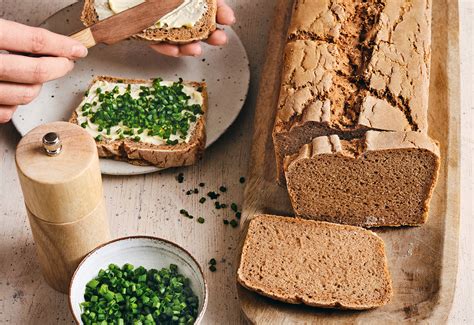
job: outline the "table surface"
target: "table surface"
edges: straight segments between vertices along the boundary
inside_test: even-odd
[[[215,210],[212,204],[198,204],[200,195],[187,196],[184,191],[198,187],[199,182],[204,182],[206,193],[224,185],[229,189],[220,202],[242,202],[243,186],[239,182],[240,176],[245,176],[250,150],[253,114],[259,77],[264,58],[266,41],[275,2],[271,0],[227,0],[236,12],[239,21],[234,27],[246,47],[250,61],[252,77],[249,95],[242,113],[225,135],[207,151],[203,160],[195,166],[147,175],[128,177],[104,177],[104,188],[112,235],[116,237],[137,234],[148,234],[172,240],[184,246],[205,266],[211,257],[218,259],[217,272],[213,273],[204,268],[209,285],[209,305],[203,324],[244,324],[244,318],[240,312],[234,282],[234,257],[238,249],[239,229],[223,225],[222,221],[231,211]],[[0,126],[0,323],[23,324],[56,324],[73,323],[67,305],[67,297],[52,290],[43,281],[36,262],[34,244],[26,217],[22,196],[16,173],[14,159],[15,147],[20,137],[10,122]],[[474,324],[474,239],[469,230],[474,228],[473,208],[474,186],[473,141],[474,114],[474,0],[460,0],[461,39],[461,88],[462,122],[461,181],[462,190],[461,227],[459,246],[459,267],[455,298],[449,320],[449,324]],[[53,13],[76,1],[70,0],[39,1],[35,0],[24,0],[19,5],[17,0],[0,0],[0,18],[13,20],[31,25],[37,25]],[[203,224],[181,217],[178,210],[185,207],[192,215],[205,217],[207,221]],[[185,181],[180,185],[174,177],[180,172],[184,173]]]

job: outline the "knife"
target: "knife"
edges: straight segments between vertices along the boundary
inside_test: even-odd
[[[125,39],[146,29],[155,24],[163,16],[180,6],[184,0],[146,0],[145,2],[108,18],[100,21],[89,27],[69,36],[80,42],[89,49],[99,43],[104,43],[110,45]]]

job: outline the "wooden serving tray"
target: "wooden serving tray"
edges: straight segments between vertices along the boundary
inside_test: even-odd
[[[331,324],[362,323],[390,324],[404,322],[415,322],[442,323],[446,321],[451,307],[456,281],[459,225],[459,122],[460,115],[458,23],[458,4],[456,0],[433,0],[432,22],[432,55],[429,111],[430,135],[440,142],[442,158],[440,176],[432,200],[429,220],[426,225],[419,227],[406,227],[399,229],[374,229],[385,241],[394,290],[394,296],[389,304],[381,308],[363,312],[327,310],[277,302],[249,291],[238,285],[238,294],[243,312],[251,323],[262,324],[327,323]],[[267,58],[261,78],[254,127],[252,156],[249,167],[249,181],[246,189],[243,219],[246,223],[256,213],[272,213],[284,215],[293,215],[286,190],[275,183],[275,169],[273,145],[271,136],[278,94],[285,39],[293,0],[278,0],[275,11],[274,23],[268,43]],[[242,241],[245,235],[245,230],[242,234]]]

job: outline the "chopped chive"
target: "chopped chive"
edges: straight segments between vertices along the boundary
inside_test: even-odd
[[[211,272],[215,272],[217,270],[215,265],[211,265],[210,264],[209,269]]]
[[[203,224],[205,221],[205,219],[201,217],[200,216],[197,220],[198,223]]]
[[[233,219],[230,221],[230,225],[234,228],[238,226],[238,224],[237,220]]]
[[[209,262],[210,265],[216,265],[217,262],[216,262],[215,258],[211,258]]]
[[[241,212],[236,212],[235,216],[237,219],[241,219]]]
[[[231,209],[235,212],[239,211],[238,210],[238,207],[236,203],[231,203]]]
[[[218,189],[222,192],[226,192],[227,190],[228,189],[224,186],[222,186]]]
[[[203,204],[206,200],[206,198],[205,197],[201,197],[199,201],[199,203]]]
[[[203,182],[199,183],[200,188],[201,187],[204,187],[205,185],[205,183],[201,183]]]
[[[183,183],[184,179],[184,175],[183,173],[179,173],[175,178],[178,182],[179,183]]]
[[[245,177],[240,177],[239,181],[241,184],[245,183],[246,180]]]

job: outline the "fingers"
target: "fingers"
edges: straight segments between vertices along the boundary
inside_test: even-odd
[[[17,107],[15,106],[4,106],[0,105],[0,124],[5,123],[6,123],[11,120],[12,117]]]
[[[207,43],[214,46],[219,46],[224,45],[228,43],[228,39],[226,33],[222,30],[217,30],[213,32],[206,41],[206,43]]]
[[[34,100],[38,96],[42,86],[38,84],[34,85],[20,84],[0,82],[0,105],[10,106],[23,105],[27,104]]]
[[[186,45],[181,45],[179,49],[180,50],[180,54],[186,56],[197,56],[201,55],[202,51],[201,44],[200,46],[199,42],[192,42],[194,43],[184,44]]]
[[[193,42],[195,43],[191,43],[183,45],[174,45],[170,44],[162,43],[151,45],[151,48],[161,54],[174,57],[189,56],[199,56],[202,52],[202,48],[198,42]]]
[[[164,43],[160,43],[158,44],[154,44],[150,46],[152,49],[161,54],[168,56],[175,57],[179,57],[179,47],[176,45],[168,44]]]
[[[218,0],[217,3],[217,23],[224,25],[230,25],[234,24],[236,20],[234,12],[231,7],[226,4],[224,0]]]
[[[18,55],[4,54],[0,54],[0,80],[19,83],[33,84],[37,84],[56,79],[63,76],[73,69],[73,62],[66,58],[47,57],[35,58],[27,57]]]
[[[38,54],[42,54],[73,59],[85,57],[87,54],[87,49],[79,42],[71,38],[48,31],[44,29],[24,25],[14,22],[0,19],[0,49],[11,51]]]

